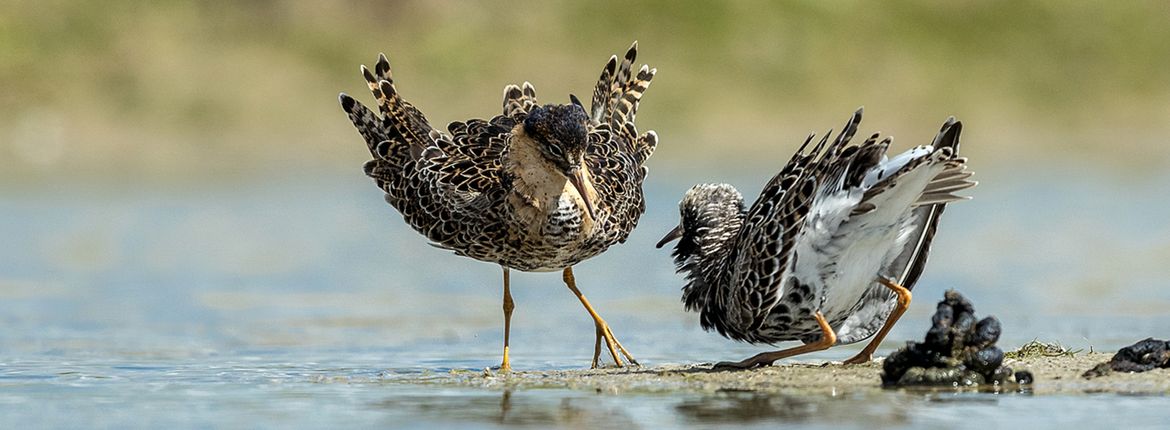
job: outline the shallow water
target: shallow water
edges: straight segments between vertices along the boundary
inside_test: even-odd
[[[928,428],[989,422],[1047,428],[1099,424],[1158,425],[1170,416],[1167,397],[1108,395],[1057,396],[889,393],[799,397],[747,393],[614,395],[556,389],[513,391],[402,385],[395,378],[460,369],[480,369],[498,364],[502,334],[499,269],[426,246],[356,172],[326,173],[228,185],[118,187],[66,184],[0,188],[0,361],[0,427],[366,427],[403,425],[449,427],[623,424],[632,427],[732,424],[769,427],[781,423],[823,428],[889,426]],[[901,341],[922,336],[935,303],[947,288],[958,288],[974,301],[980,315],[998,315],[1006,330],[1000,344],[1007,350],[1033,339],[1061,342],[1073,348],[1111,350],[1148,336],[1167,338],[1170,266],[1169,178],[1069,171],[980,170],[976,199],[949,208],[925,276],[914,291],[916,302],[880,353],[888,353]],[[653,172],[648,212],[629,242],[576,268],[581,288],[643,365],[739,359],[764,348],[734,343],[698,329],[695,315],[683,313],[668,254],[652,245],[675,222],[677,197],[695,180],[728,177],[729,173],[693,178],[691,172]],[[588,366],[594,334],[586,314],[555,274],[516,274],[512,278],[517,310],[513,320],[513,364],[519,370],[573,369]],[[734,183],[751,197],[771,171],[744,169]],[[856,345],[807,356],[807,360],[844,359],[861,347]]]

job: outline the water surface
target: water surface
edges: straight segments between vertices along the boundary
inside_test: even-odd
[[[330,172],[230,185],[110,187],[69,183],[0,188],[0,405],[0,427],[381,427],[402,425],[442,427],[623,425],[629,427],[798,424],[811,428],[892,426],[920,428],[996,424],[1047,428],[1100,424],[1158,425],[1166,419],[1170,404],[1165,397],[1111,395],[1047,396],[974,394],[840,393],[835,396],[786,396],[749,393],[615,395],[557,389],[508,391],[398,384],[395,378],[460,369],[480,369],[498,364],[501,338],[500,269],[427,246],[356,172]],[[973,300],[980,315],[996,314],[1005,324],[1002,346],[1008,350],[1033,339],[1058,341],[1073,348],[1112,350],[1148,336],[1169,337],[1170,267],[1169,177],[1008,169],[981,172],[975,200],[954,205],[947,213],[926,274],[914,292],[916,301],[880,353],[888,353],[901,341],[922,336],[935,303],[947,288],[957,288]],[[756,170],[694,178],[693,172],[653,172],[648,213],[628,242],[576,268],[579,285],[638,359],[647,365],[738,359],[763,350],[703,332],[678,302],[681,281],[654,242],[676,222],[676,201],[693,180],[730,179],[751,197],[771,171]],[[522,371],[587,367],[593,344],[593,328],[578,302],[561,284],[558,274],[514,274],[513,365]],[[856,345],[807,356],[807,360],[844,359],[861,347]]]

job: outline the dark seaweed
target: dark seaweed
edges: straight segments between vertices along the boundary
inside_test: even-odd
[[[1010,368],[1002,366],[1005,353],[995,345],[1002,332],[1001,324],[994,316],[978,320],[975,316],[975,310],[970,301],[954,290],[948,290],[932,318],[932,326],[928,331],[923,342],[911,342],[888,357],[883,364],[882,382],[884,386],[972,386],[984,384],[1002,385],[1011,383],[1018,384],[1031,384],[1034,378],[1030,372],[1025,371],[1013,372]]]
[[[1143,372],[1157,368],[1170,368],[1170,342],[1148,338],[1119,350],[1110,361],[1101,364],[1086,372],[1082,377],[1089,378],[1103,376],[1114,371],[1119,372]]]

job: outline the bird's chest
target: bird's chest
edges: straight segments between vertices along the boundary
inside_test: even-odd
[[[583,212],[568,195],[529,196],[515,193],[514,206],[517,222],[516,233],[520,239],[527,241],[545,241],[555,245],[563,245],[575,242],[585,233]]]
[[[595,223],[586,214],[583,201],[575,189],[561,176],[546,172],[529,171],[518,176],[514,183],[514,188],[508,199],[508,204],[512,212],[512,236],[516,241],[525,243],[529,246],[542,246],[558,248],[570,247],[587,239],[594,231]]]
[[[508,246],[513,266],[527,271],[545,271],[558,270],[572,265],[595,254],[589,245],[593,226],[584,212],[571,197],[563,194],[559,195],[533,196],[514,193],[509,199],[513,217],[510,223]]]

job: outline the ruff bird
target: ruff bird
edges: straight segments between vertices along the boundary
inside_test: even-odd
[[[770,344],[798,339],[803,345],[779,351],[762,353],[738,362],[720,362],[715,368],[747,368],[768,365],[777,360],[873,337],[868,346],[845,363],[868,363],[877,347],[911,302],[911,291],[921,274],[945,204],[965,199],[953,193],[974,186],[964,158],[958,156],[961,123],[949,117],[930,145],[919,146],[889,158],[886,153],[892,139],[876,133],[860,144],[849,144],[863,116],[859,108],[832,142],[831,131],[807,151],[816,134],[810,134],[786,166],[765,185],[760,196],[749,209],[736,188],[725,184],[701,184],[690,189],[679,203],[681,222],[657,244],[658,248],[678,239],[672,254],[679,272],[686,278],[682,296],[687,310],[699,312],[701,326],[737,341]]]
[[[648,171],[644,164],[659,140],[653,131],[639,133],[634,122],[639,103],[657,70],[644,65],[634,70],[637,47],[636,41],[621,59],[612,55],[596,84],[589,110],[572,94],[568,104],[538,104],[534,88],[529,82],[504,87],[502,114],[491,118],[451,122],[444,131],[434,128],[419,110],[402,98],[394,82],[387,57],[380,55],[374,69],[360,68],[381,113],[376,113],[346,94],[340,94],[340,104],[368,146],[372,159],[364,164],[364,170],[409,225],[436,246],[473,259],[500,265],[503,271],[504,348],[500,370],[510,371],[509,350],[510,319],[514,308],[509,286],[509,270],[532,272],[562,271],[563,281],[590,314],[596,329],[592,366],[597,368],[603,341],[616,365],[638,364],[577,287],[571,266],[602,253],[614,244],[624,242],[645,210],[642,185]]]

